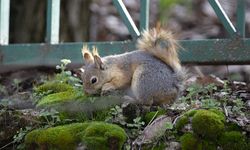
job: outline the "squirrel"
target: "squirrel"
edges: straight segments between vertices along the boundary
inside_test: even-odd
[[[83,46],[82,53],[85,65],[81,76],[85,93],[91,95],[109,93],[116,90],[122,91],[127,95],[140,104],[150,105],[154,104],[158,105],[163,104],[169,104],[175,100],[178,96],[180,94],[183,80],[183,73],[179,58],[178,57],[178,44],[173,35],[170,31],[161,29],[154,28],[143,32],[141,38],[138,40],[137,45],[138,50],[116,55],[112,55],[101,58],[98,53],[97,48],[93,47],[92,54],[89,50],[87,46]]]

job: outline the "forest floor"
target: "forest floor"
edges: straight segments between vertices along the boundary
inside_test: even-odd
[[[131,104],[125,104],[113,97],[95,98],[91,98],[91,103],[83,103],[79,101],[79,97],[67,98],[72,100],[65,103],[63,98],[58,101],[61,105],[51,105],[50,102],[41,105],[41,99],[47,96],[55,94],[51,91],[53,87],[44,93],[40,93],[36,90],[42,85],[59,81],[76,88],[78,92],[83,93],[81,82],[74,71],[64,71],[51,68],[32,68],[34,69],[22,70],[9,73],[1,74],[0,81],[0,149],[24,149],[28,142],[25,143],[25,136],[31,131],[35,129],[45,129],[78,122],[100,121],[118,125],[123,128],[126,133],[127,137],[122,149],[137,149],[139,146],[143,149],[163,149],[167,147],[169,149],[185,149],[185,136],[190,133],[197,135],[198,140],[205,141],[202,136],[195,131],[194,123],[192,121],[195,116],[186,115],[193,110],[207,110],[216,109],[223,113],[224,119],[223,127],[224,125],[223,133],[236,132],[240,137],[244,137],[243,144],[248,145],[250,137],[250,83],[222,80],[214,76],[204,76],[200,77],[194,76],[190,77],[185,83],[185,89],[182,96],[173,104],[167,107],[152,106],[149,110],[145,111],[144,107]],[[220,143],[218,138],[215,143],[213,140],[208,142],[214,144],[216,149],[225,148],[226,146]],[[184,124],[181,124],[183,117],[188,117],[192,118]],[[63,117],[61,114],[66,112],[72,114],[82,114],[80,115],[67,115]],[[96,106],[107,102],[103,108]],[[84,148],[78,142],[77,148]],[[86,111],[87,107],[91,107],[91,111]],[[237,139],[240,143],[242,146],[242,140]],[[203,141],[202,148],[206,147]],[[80,94],[82,98],[86,99],[86,97]],[[77,99],[77,104],[73,99]],[[107,101],[115,101],[111,103]],[[100,102],[101,98],[104,101]],[[231,140],[229,143],[236,139]]]

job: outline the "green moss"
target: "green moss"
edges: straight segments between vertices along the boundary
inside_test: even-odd
[[[181,143],[181,146],[182,150],[202,150],[202,145],[200,141],[196,136],[191,133],[187,133],[183,135],[180,139]]]
[[[190,110],[184,114],[189,117],[193,117],[197,112],[199,110]]]
[[[153,116],[155,120],[158,116],[164,115],[166,112],[164,109],[160,109],[157,111],[148,112],[145,116],[143,120],[144,120],[147,125],[153,118]]]
[[[185,125],[189,123],[189,117],[188,119],[187,115],[182,116],[178,121],[177,120],[176,127],[177,131],[181,131]]]
[[[62,150],[71,149],[75,149],[78,143],[82,142],[90,149],[111,149],[113,146],[116,149],[121,149],[122,146],[126,139],[126,135],[124,130],[118,126],[113,124],[109,124],[104,122],[90,122],[86,123],[76,123],[68,125],[54,127],[46,129],[40,129],[34,130],[27,134],[25,138],[25,144],[27,148],[31,148],[35,149],[36,148],[40,149],[46,147],[49,149],[58,149]]]
[[[40,86],[35,89],[35,92],[43,96],[40,98],[42,99],[38,100],[37,106],[39,107],[42,106],[46,106],[59,103],[77,99],[81,98],[83,99],[87,97],[85,96],[84,96],[82,91],[81,89],[77,89],[70,85],[65,83],[55,82],[49,82]]]
[[[86,144],[89,149],[102,150],[117,149],[121,149],[124,142],[125,142],[126,138],[126,134],[124,130],[118,126],[116,125],[100,122],[94,122],[96,123],[92,123],[83,133],[82,137],[82,141]]]
[[[206,110],[199,110],[194,116],[192,120],[192,126],[194,133],[203,139],[216,140],[223,132],[225,127],[221,116],[218,115],[213,112]]]
[[[37,105],[38,107],[40,106],[44,106],[53,104],[61,102],[67,102],[65,101],[75,100],[77,97],[77,93],[74,91],[64,91],[66,92],[61,92],[48,95],[44,97],[39,101]]]
[[[203,140],[202,143],[202,150],[217,150],[217,147],[215,143],[209,141]]]
[[[57,93],[67,91],[72,91],[73,89],[74,88],[70,85],[65,83],[55,82],[48,82],[44,84],[39,86],[35,89],[35,92],[40,93],[45,93],[49,91],[52,91],[49,93]]]
[[[196,136],[191,133],[187,133],[185,134],[180,138],[181,144],[181,146],[182,150],[217,150],[217,146],[212,142],[204,140],[201,140]]]
[[[208,110],[218,115],[219,116],[221,121],[225,122],[226,119],[225,116],[223,112],[217,109],[210,109]]]
[[[219,142],[220,145],[223,149],[228,150],[247,150],[248,148],[247,142],[246,141],[246,137],[244,135],[237,131],[229,131],[231,132],[226,132],[220,137]]]
[[[78,142],[80,142],[80,139],[76,136],[78,132],[83,130],[89,125],[87,124],[80,123],[77,123],[73,124],[55,127],[46,129],[39,129],[32,131],[26,135],[25,140],[26,147],[35,147],[33,146],[40,148],[44,147],[48,147],[48,149],[60,149],[64,150],[71,149],[75,149],[75,146],[76,148]]]
[[[241,129],[237,124],[232,122],[225,123],[226,126],[225,127],[226,131],[241,131]]]

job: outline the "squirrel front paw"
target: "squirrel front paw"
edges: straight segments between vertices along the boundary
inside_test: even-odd
[[[115,93],[113,92],[117,90],[115,88],[111,83],[107,83],[103,85],[101,92],[101,96],[105,96],[110,95],[113,93]]]
[[[115,90],[102,90],[101,92],[101,96],[105,96],[112,95],[112,92],[113,94]]]

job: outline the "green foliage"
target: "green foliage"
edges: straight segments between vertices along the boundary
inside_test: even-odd
[[[56,68],[61,72],[57,74],[56,74],[55,78],[53,78],[42,85],[39,86],[34,89],[36,99],[38,99],[38,106],[42,106],[59,102],[62,102],[70,100],[74,100],[79,97],[84,97],[81,84],[81,80],[75,77],[71,72],[72,71],[66,71],[66,67],[71,61],[66,59],[62,59],[64,60],[61,60],[61,64],[56,66]]]
[[[1,84],[0,85],[0,95],[8,95],[8,92],[5,86]]]
[[[224,132],[224,127],[225,129],[224,122],[224,118],[210,111],[206,110],[200,110],[193,116],[192,123],[192,127],[195,134],[204,139],[215,140]]]
[[[231,132],[226,132],[220,137],[219,142],[220,146],[225,150],[247,150],[249,148],[247,143],[246,141],[246,137],[244,135],[237,131],[229,131]]]
[[[187,94],[186,95],[181,97],[174,105],[173,103],[172,109],[179,109],[184,110],[191,109],[194,107],[204,108],[206,109],[215,108],[219,108],[221,105],[221,101],[217,99],[219,98],[215,96],[215,91],[219,90],[215,84],[210,84],[206,86],[204,86],[196,84],[191,84],[186,90]]]
[[[109,117],[105,120],[108,122],[114,123],[122,126],[126,129],[128,136],[133,139],[137,137],[142,131],[145,124],[141,117],[134,118],[132,123],[128,123],[126,120],[126,118],[123,114],[123,111],[121,107],[117,105],[113,108],[111,108]]]
[[[13,81],[13,85],[17,93],[18,92],[22,89],[21,88],[20,86],[21,80],[20,79],[16,79],[16,77]]]
[[[62,120],[59,112],[53,109],[48,110],[44,109],[43,109],[39,112],[39,116],[38,114],[40,120],[43,122],[44,122],[45,126],[43,127],[51,127],[55,125],[62,124],[63,122],[63,120]]]
[[[24,139],[24,138],[27,134],[30,130],[31,131],[32,128],[30,127],[25,127],[25,129],[21,128],[20,129],[17,133],[18,134],[14,135],[13,139],[13,143],[14,143],[18,144],[17,149],[24,149],[25,148],[25,144],[23,143]]]
[[[56,66],[56,69],[60,71],[60,73],[55,75],[54,81],[60,82],[67,83],[75,87],[82,87],[81,80],[74,76],[73,75],[71,71],[67,71],[66,68],[66,67],[70,62],[71,64],[71,61],[67,59],[62,59],[61,62],[61,64]]]
[[[45,129],[40,129],[34,130],[27,134],[25,138],[25,143],[27,148],[41,148],[45,146],[51,149],[58,149],[62,150],[71,149],[75,149],[78,143],[82,142],[90,149],[99,149],[97,148],[109,149],[110,147],[114,147],[117,149],[121,149],[122,146],[126,139],[126,135],[124,130],[118,126],[113,124],[110,124],[102,122],[90,122],[86,123],[77,123],[61,126],[54,127]]]

